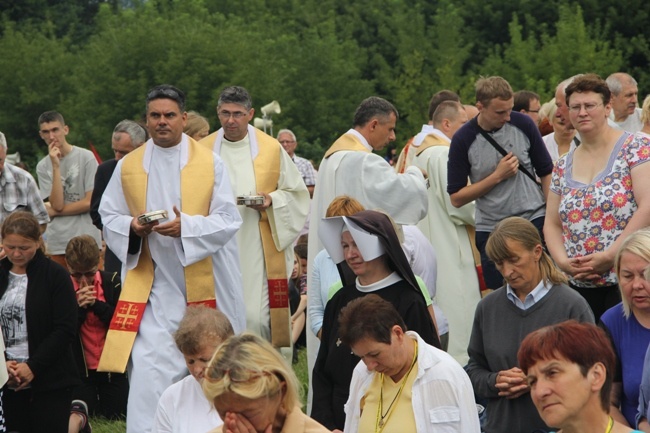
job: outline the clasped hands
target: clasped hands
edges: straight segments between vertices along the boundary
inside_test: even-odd
[[[6,367],[9,375],[8,386],[13,389],[19,391],[27,387],[31,383],[34,378],[34,375],[29,366],[24,362],[18,362],[14,360],[9,360],[11,361],[6,361]]]
[[[76,294],[79,307],[86,308],[95,304],[97,293],[94,289],[94,286],[90,286],[86,286],[80,287]]]
[[[608,272],[613,266],[613,261],[606,252],[597,252],[587,255],[568,259],[568,260],[562,270],[569,274],[576,280],[592,280],[600,278],[604,274]]]
[[[526,377],[522,370],[517,367],[510,368],[512,369],[499,371],[496,380],[495,386],[499,391],[498,396],[510,399],[515,399],[526,393],[530,390]]]

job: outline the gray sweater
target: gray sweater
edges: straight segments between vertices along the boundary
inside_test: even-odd
[[[529,433],[536,429],[548,429],[540,417],[528,393],[514,399],[507,399],[498,396],[498,391],[495,385],[498,372],[518,366],[517,352],[522,341],[527,334],[542,327],[572,319],[582,322],[594,323],[594,317],[588,304],[577,292],[565,285],[554,285],[548,294],[527,310],[522,310],[516,306],[507,298],[505,287],[500,288],[482,300],[477,307],[470,341],[468,349],[469,359],[467,370],[476,394],[489,400],[487,407],[486,433]]]

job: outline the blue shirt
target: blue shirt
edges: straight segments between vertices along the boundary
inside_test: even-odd
[[[635,425],[639,399],[639,392],[643,368],[644,358],[650,342],[650,330],[644,327],[638,322],[633,313],[626,319],[621,302],[605,312],[601,318],[601,323],[606,329],[611,337],[617,358],[617,369],[613,382],[622,382],[621,411],[630,425]]]
[[[549,292],[553,285],[549,282],[544,283],[543,279],[525,298],[523,303],[508,283],[506,286],[506,293],[507,297],[514,305],[523,310],[526,310],[534,305],[542,299]]]

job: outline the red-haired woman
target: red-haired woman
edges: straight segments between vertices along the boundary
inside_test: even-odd
[[[609,402],[615,366],[615,355],[605,333],[595,325],[568,321],[542,328],[528,335],[523,341],[518,353],[519,365],[526,375],[530,388],[531,397],[540,415],[547,425],[561,429],[559,433],[578,433],[591,432],[622,433],[639,432],[616,422],[609,414]]]

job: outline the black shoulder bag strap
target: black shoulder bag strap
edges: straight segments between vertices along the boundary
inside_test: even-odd
[[[501,146],[485,131],[479,126],[477,120],[478,116],[472,119],[472,120],[481,134],[501,155],[505,157],[509,153]],[[537,180],[535,176],[534,177],[519,160],[519,165],[518,170],[520,171],[533,181],[537,186],[541,188],[540,184]]]

